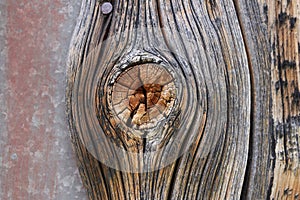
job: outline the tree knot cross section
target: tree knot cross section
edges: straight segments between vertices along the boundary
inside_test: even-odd
[[[112,95],[108,96],[112,102],[112,109],[114,110],[115,118],[124,122],[128,126],[137,129],[147,129],[155,127],[157,123],[169,115],[175,102],[176,94],[176,90],[173,77],[168,71],[159,65],[150,63],[151,64],[146,64],[136,65],[126,70],[118,76],[115,82],[112,86]]]

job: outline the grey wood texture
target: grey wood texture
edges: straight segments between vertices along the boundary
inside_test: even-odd
[[[298,20],[300,2],[287,0],[277,1],[265,0],[205,0],[201,1],[189,0],[158,0],[110,1],[114,8],[110,14],[101,13],[102,1],[89,0],[83,2],[70,50],[68,65],[67,111],[74,149],[77,155],[79,169],[90,199],[298,199],[300,191],[299,162],[300,158],[299,139],[300,132],[299,53],[299,45],[300,29]],[[134,136],[136,131],[118,131],[116,121],[104,118],[115,117],[106,113],[110,105],[102,97],[109,93],[109,85],[105,83],[104,78],[111,79],[116,74],[120,74],[121,68],[116,68],[117,64],[124,63],[137,65],[150,62],[165,62],[155,60],[151,55],[167,60],[166,68],[185,78],[178,81],[178,90],[187,95],[178,96],[179,125],[164,125],[170,131],[146,140],[125,134],[131,132]],[[123,172],[104,165],[96,159],[95,155],[112,155],[111,151],[105,144],[101,145],[94,141],[101,128],[108,137],[128,151],[135,152],[147,152],[159,147],[152,144],[165,144],[174,137],[173,132],[186,133],[182,125],[185,119],[192,121],[187,127],[198,131],[192,131],[181,137],[193,139],[193,145],[175,161],[160,169],[142,173]],[[174,154],[178,154],[180,149],[189,143],[174,144]],[[168,159],[170,149],[165,149],[161,158]],[[139,160],[133,160],[131,164],[135,166]],[[138,62],[133,59],[139,57]],[[85,144],[92,144],[90,148]]]

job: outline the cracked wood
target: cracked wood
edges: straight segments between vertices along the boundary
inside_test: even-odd
[[[110,14],[101,14],[102,1],[89,0],[82,2],[81,12],[70,48],[68,67],[67,111],[74,149],[78,158],[79,170],[90,199],[274,199],[299,199],[299,130],[299,32],[299,1],[243,0],[230,0],[176,1],[156,0],[112,1],[113,9]],[[98,161],[97,156],[111,155],[112,151],[106,143],[97,143],[93,139],[98,137],[99,131],[103,131],[114,143],[129,152],[142,152],[146,155],[173,142],[172,146],[163,150],[159,158],[163,160],[169,157],[168,151],[172,151],[181,156],[162,168],[141,173],[133,173],[116,170]],[[160,82],[151,83],[143,80],[156,74],[157,68],[165,70],[172,84],[166,90]],[[131,167],[139,168],[139,161],[144,159],[143,169],[157,160],[145,156],[131,160]],[[152,67],[144,78],[134,73],[140,72],[147,65]],[[170,103],[153,111],[160,99]],[[183,153],[179,150],[188,144],[187,140],[193,140],[192,145]],[[181,134],[182,143],[177,144],[175,138]],[[147,137],[141,129],[151,130]],[[169,92],[162,96],[163,91]]]

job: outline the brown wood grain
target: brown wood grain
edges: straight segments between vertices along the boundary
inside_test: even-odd
[[[272,90],[272,109],[274,124],[273,130],[274,134],[275,145],[274,149],[275,153],[274,168],[274,179],[271,192],[271,197],[275,199],[298,199],[300,194],[300,164],[299,138],[300,134],[299,117],[300,112],[299,91],[299,80],[300,76],[299,69],[299,50],[300,34],[299,18],[299,11],[300,1],[283,1],[279,3],[270,1],[265,9],[268,9],[268,32],[270,40],[271,50],[270,49],[271,62]]]
[[[77,155],[79,169],[90,199],[295,199],[300,198],[299,159],[299,119],[299,28],[299,1],[248,1],[244,0],[170,1],[112,1],[113,11],[107,15],[101,12],[102,1],[83,1],[81,12],[70,49],[68,68],[67,111],[74,149]],[[162,66],[170,72],[174,80],[176,94],[175,103],[171,105],[170,114],[178,117],[162,119],[169,123],[161,125],[156,121],[158,128],[163,127],[168,131],[159,131],[151,137],[142,139],[134,127],[141,128],[143,123],[147,124],[150,118],[142,118],[147,113],[144,105],[152,105],[143,98],[148,95],[148,89],[139,90],[134,77],[145,79],[156,71],[153,67],[146,76],[135,75],[139,70],[130,72],[121,82],[127,92],[114,93],[122,86],[112,86],[124,71],[133,66],[154,65]],[[187,140],[194,140],[189,149],[168,165],[161,168],[140,173],[131,173],[109,167],[97,160],[98,156],[106,159],[113,158],[115,151],[108,143],[102,142],[108,137],[113,143],[129,152],[146,153],[143,157],[124,157],[120,163],[135,169],[145,169],[158,160],[163,161],[169,159],[169,152],[179,153],[179,149],[183,148],[190,144]],[[173,142],[172,149],[165,148],[159,156],[152,160],[146,154],[163,147]],[[121,121],[137,114],[143,121],[130,126]],[[120,99],[126,100],[121,104],[109,103],[109,94],[119,103]],[[173,138],[181,133],[181,141],[177,144]],[[133,109],[138,106],[137,101],[144,107]],[[137,95],[131,98],[127,93]],[[121,115],[125,109],[130,111]],[[144,166],[139,166],[142,159]]]

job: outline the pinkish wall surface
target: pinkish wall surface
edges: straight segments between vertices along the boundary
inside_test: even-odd
[[[0,200],[11,200],[26,199],[30,200],[65,199],[86,199],[86,195],[81,183],[76,166],[76,160],[71,147],[65,116],[65,103],[64,99],[65,87],[66,58],[70,41],[80,7],[81,1],[63,0],[0,0]]]

